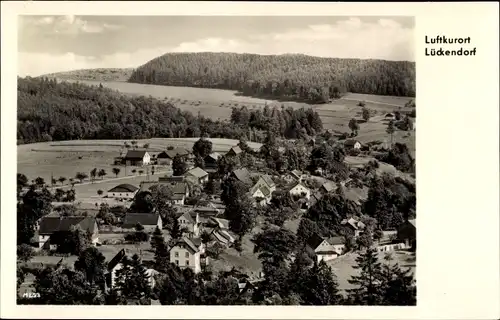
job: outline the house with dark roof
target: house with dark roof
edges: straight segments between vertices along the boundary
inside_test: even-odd
[[[202,264],[208,263],[208,259],[205,256],[205,247],[199,238],[193,238],[183,237],[176,242],[170,249],[170,259],[171,263],[174,263],[181,268],[191,268],[195,274],[201,272],[201,268]]]
[[[218,161],[219,159],[222,155],[216,152],[213,152],[205,157],[204,159],[205,171],[209,172],[213,172],[217,170],[218,168]]]
[[[344,252],[345,248],[345,237],[334,237],[327,239],[323,238],[316,234],[313,234],[308,240],[306,245],[306,249],[317,257],[318,262],[322,260],[327,261],[331,260],[336,258]]]
[[[187,149],[178,147],[170,150],[163,151],[157,155],[158,164],[163,164],[170,165],[175,157],[177,155],[186,159],[187,158],[189,157],[190,153]]]
[[[362,145],[358,140],[350,139],[346,140],[345,139],[344,146],[347,149],[357,149],[357,150],[361,149]]]
[[[45,216],[39,221],[38,238],[39,248],[52,249],[56,249],[58,244],[62,240],[69,235],[73,227],[78,227],[91,235],[91,241],[94,245],[98,243],[99,230],[95,217],[73,216]]]
[[[233,146],[227,153],[226,155],[231,156],[237,156],[241,154],[242,152],[241,148],[238,146]]]
[[[254,199],[257,204],[262,205],[266,205],[269,203],[272,198],[272,193],[271,191],[266,184],[255,184],[250,190],[249,192],[250,196]]]
[[[181,212],[177,214],[177,220],[181,229],[185,229],[188,233],[192,235],[197,236],[199,235],[199,216],[196,212],[192,211],[190,212]]]
[[[320,188],[319,191],[324,194],[330,193],[331,192],[337,189],[336,184],[330,181],[326,181]]]
[[[341,223],[343,225],[349,229],[354,235],[354,237],[358,237],[360,233],[364,230],[365,226],[366,225],[362,222],[352,217],[351,218],[342,220]]]
[[[107,197],[109,198],[122,199],[133,199],[138,191],[139,191],[139,188],[133,185],[129,184],[120,184],[107,191]]]
[[[208,182],[209,176],[209,174],[204,170],[198,167],[196,167],[186,172],[185,175],[187,177],[193,177],[198,183],[202,185]]]
[[[135,228],[137,224],[141,224],[144,228],[146,232],[152,232],[157,228],[162,229],[162,220],[160,216],[155,213],[126,213],[123,223],[122,227],[126,229],[130,229]]]
[[[179,177],[174,176],[170,177],[164,177],[157,181],[147,181],[141,182],[140,187],[140,192],[151,192],[151,189],[157,186],[164,186],[170,189],[172,193],[171,199],[165,200],[172,204],[177,205],[184,205],[185,199],[190,195],[189,188],[186,182],[184,177]],[[181,180],[183,182],[177,182]]]
[[[123,159],[124,160],[126,165],[131,166],[139,166],[146,165],[150,164],[151,160],[151,156],[150,155],[147,151],[143,150],[129,150]]]
[[[230,175],[231,177],[235,178],[241,182],[242,182],[247,185],[250,186],[252,185],[252,180],[249,171],[245,168],[238,168],[240,169],[233,170]]]
[[[405,247],[409,247],[413,250],[417,249],[416,248],[416,219],[411,219],[413,220],[408,220],[403,223],[398,227],[397,232],[397,239],[402,242],[407,246]]]

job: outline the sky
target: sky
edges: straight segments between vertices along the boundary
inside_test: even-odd
[[[323,57],[377,59],[414,61],[414,18],[397,16],[386,17],[312,16],[73,16],[19,16],[18,25],[18,76],[36,76],[49,73],[90,68],[135,68],[158,56],[171,52],[224,52],[272,54],[298,53]]]

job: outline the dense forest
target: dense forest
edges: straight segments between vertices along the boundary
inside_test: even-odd
[[[109,82],[114,81],[127,82],[131,75],[134,69],[130,68],[97,68],[95,69],[83,69],[57,73],[47,74],[41,77],[56,78],[62,80],[80,80],[105,81]]]
[[[263,97],[285,100],[306,101],[312,103],[323,103],[341,96],[343,92],[400,96],[415,96],[415,63],[406,61],[365,60],[357,59],[322,58],[296,54],[278,55],[267,55],[224,53],[169,53],[154,59],[135,70],[128,81],[138,83],[238,90],[243,95]]]
[[[52,141],[87,139],[143,139],[157,137],[174,138],[208,136],[214,138],[245,139],[261,143],[265,139],[266,131],[271,131],[278,136],[293,138],[314,134],[322,130],[322,123],[317,113],[311,110],[273,109],[267,108],[249,111],[244,108],[233,111],[232,121],[218,121],[181,111],[169,103],[149,97],[139,96],[128,96],[101,86],[92,86],[76,83],[58,82],[54,79],[42,78],[18,78],[18,117],[17,134],[18,144]]]

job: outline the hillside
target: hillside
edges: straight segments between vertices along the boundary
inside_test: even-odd
[[[63,72],[48,74],[41,77],[56,78],[62,80],[81,80],[104,81],[111,81],[126,82],[131,76],[134,70],[135,69],[129,68],[125,68],[121,69],[115,68],[100,68],[96,69],[85,69]]]
[[[281,100],[302,101],[313,103],[323,103],[333,98],[339,98],[343,92],[399,96],[415,96],[415,63],[404,61],[369,60],[353,59],[324,58],[301,55],[268,55],[204,52],[206,53],[169,53],[154,59],[136,69],[128,81],[138,83],[238,90],[242,95],[262,97]]]

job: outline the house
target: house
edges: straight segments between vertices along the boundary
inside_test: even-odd
[[[304,198],[307,200],[309,200],[311,195],[311,190],[306,187],[299,182],[288,189],[288,193],[294,197],[299,197]]]
[[[107,289],[113,289],[116,284],[116,272],[123,268],[123,261],[127,255],[125,249],[121,249],[109,262],[105,271],[105,275],[106,285]],[[154,287],[156,283],[155,278],[160,272],[150,268],[145,270],[145,273],[148,279],[149,284],[151,288],[155,288]]]
[[[95,246],[98,242],[99,231],[97,223],[94,217],[74,216],[45,216],[40,220],[38,234],[38,238],[39,248],[50,249],[56,249],[59,241],[69,233],[72,227],[79,227],[83,230],[91,234],[91,241]]]
[[[172,197],[165,200],[172,204],[179,205],[184,205],[185,199],[189,197],[190,191],[189,193],[189,188],[186,182],[184,177],[180,177],[182,179],[177,179],[178,177],[166,177],[162,178],[157,182],[155,181],[147,181],[141,182],[140,187],[140,192],[151,192],[152,188],[156,186],[164,186],[170,189],[172,193]],[[180,180],[181,182],[176,182]]]
[[[332,246],[334,251],[339,255],[341,255],[344,253],[346,246],[345,247],[346,241],[345,237],[339,236],[335,236],[337,237],[332,237],[326,240]]]
[[[162,219],[158,214],[154,213],[126,213],[122,227],[126,229],[130,229],[135,228],[137,224],[141,224],[144,228],[144,232],[152,232],[157,228],[162,229]]]
[[[190,176],[195,178],[198,183],[202,185],[206,183],[207,182],[209,178],[209,174],[205,171],[202,169],[198,167],[197,167],[195,168],[194,168],[185,173],[185,176]]]
[[[270,201],[272,198],[272,193],[270,189],[268,188],[266,184],[261,184],[257,183],[251,188],[249,192],[250,196],[254,199],[257,204],[262,205],[267,205]]]
[[[133,199],[138,191],[139,191],[139,188],[130,184],[121,184],[107,191],[107,198],[124,199]]]
[[[416,248],[416,219],[412,219],[414,220],[408,220],[399,226],[397,230],[397,239],[402,242],[407,246],[405,247],[411,247],[414,251]]]
[[[252,184],[252,179],[251,179],[249,171],[245,168],[241,168],[239,169],[233,170],[230,175],[232,177],[249,186],[253,185]]]
[[[265,174],[261,176],[260,175],[259,179],[254,186],[256,186],[258,185],[267,187],[271,192],[271,193],[275,191],[276,189],[276,185],[274,181],[272,179],[270,175]]]
[[[191,268],[194,273],[200,273],[203,260],[207,261],[204,255],[204,246],[199,238],[191,238],[183,237],[175,243],[172,247],[170,251],[170,261],[175,264],[181,268]]]
[[[343,249],[339,244],[335,245],[331,243],[326,239],[323,238],[316,234],[313,234],[307,241],[306,246],[306,250],[307,250],[315,255],[317,259],[317,262],[323,261],[327,261],[332,260],[338,257],[343,252],[339,249]],[[335,243],[339,242],[339,239],[334,240]]]
[[[237,156],[241,154],[242,152],[241,148],[238,146],[233,146],[227,153],[226,155],[231,156]]]
[[[206,170],[210,171],[217,170],[218,168],[218,160],[221,156],[222,155],[216,152],[213,152],[204,158],[205,171]]]
[[[197,213],[192,214],[192,212],[182,212],[177,215],[177,220],[181,229],[186,228],[187,232],[195,236],[199,236],[199,217]]]
[[[310,198],[309,201],[309,207],[311,207],[313,206],[322,198],[323,194],[321,192],[317,191],[312,193]]]
[[[183,176],[164,176],[158,178],[158,182],[165,183],[169,183],[173,184],[183,182],[185,182],[185,177]]]
[[[320,188],[319,191],[324,194],[327,194],[335,190],[336,190],[336,186],[334,182],[328,181],[329,182],[325,182]]]
[[[158,165],[159,164],[171,165],[173,160],[177,155],[185,159],[189,157],[190,153],[187,149],[183,148],[175,148],[173,149],[164,151],[158,154],[156,158],[157,158]]]
[[[187,197],[183,194],[179,194],[181,193],[176,194],[174,193],[169,200],[169,202],[173,205],[180,205],[180,206],[184,205],[186,198]]]
[[[344,147],[347,149],[354,149],[358,150],[361,149],[362,145],[359,141],[353,139],[349,139],[344,142]]]
[[[248,279],[240,279],[238,283],[238,285],[240,296],[246,294],[252,295],[256,288]]]
[[[390,119],[395,118],[395,115],[392,113],[387,113],[385,116],[385,118],[392,118]]]
[[[340,224],[344,225],[351,230],[351,231],[354,235],[354,237],[358,237],[361,231],[365,228],[365,224],[362,222],[356,219],[351,217],[352,218],[342,220]]]
[[[146,165],[150,164],[151,160],[151,156],[150,155],[147,151],[143,150],[129,150],[124,158],[125,164],[128,166],[139,166]]]

